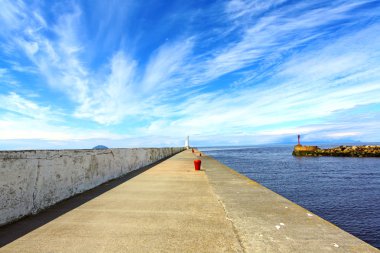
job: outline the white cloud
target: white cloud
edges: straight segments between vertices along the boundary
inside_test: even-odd
[[[77,140],[98,139],[122,139],[124,136],[113,134],[107,131],[92,130],[73,127],[68,127],[54,124],[50,124],[39,119],[36,119],[24,117],[17,117],[10,115],[3,115],[0,119],[0,140],[4,141],[7,140],[43,140],[62,141],[69,140],[73,141]]]
[[[36,71],[47,80],[50,86],[70,95],[75,100],[82,101],[87,97],[88,87],[87,72],[79,59],[79,54],[81,50],[80,42],[77,38],[78,34],[77,27],[79,24],[80,11],[74,7],[73,13],[67,14],[62,14],[55,26],[47,26],[47,23],[37,9],[26,7],[22,1],[5,1],[9,15],[4,16],[2,20],[5,24],[3,31],[3,35],[6,39],[10,55],[19,54],[20,50],[33,64],[33,66],[21,66],[18,64],[11,64],[16,68],[15,70],[24,72],[29,70]],[[51,39],[45,34],[50,33],[55,35],[56,39]],[[14,25],[10,25],[13,19],[17,19]]]
[[[18,6],[12,6],[19,12],[24,11],[25,15],[33,21],[21,24],[16,28],[29,31],[26,37],[23,33],[11,39],[10,43],[15,42],[37,69],[38,73],[45,77],[51,87],[68,95],[74,103],[78,105],[74,113],[75,117],[92,120],[98,123],[107,125],[119,123],[127,116],[145,114],[149,117],[150,113],[157,110],[158,99],[164,97],[168,91],[167,88],[178,84],[178,73],[190,51],[192,42],[189,38],[186,43],[164,44],[151,56],[143,76],[137,76],[138,70],[137,62],[126,54],[123,50],[119,50],[99,72],[89,70],[81,60],[81,54],[84,49],[79,39],[81,19],[81,10],[73,4],[72,12],[63,14],[58,18],[58,22],[50,28],[46,27],[46,22],[36,10],[27,11]],[[53,40],[45,36],[45,28],[54,33],[57,38]]]
[[[66,115],[48,106],[42,106],[37,103],[19,95],[13,92],[6,95],[0,95],[0,109],[5,110],[5,113],[0,114],[0,140],[20,140],[24,139],[33,140],[53,140],[57,141],[68,140],[80,140],[101,138],[106,139],[116,139],[125,138],[127,135],[117,135],[104,130],[92,130],[62,125],[65,121],[65,117]]]
[[[65,115],[48,106],[42,106],[13,92],[6,95],[0,95],[0,109],[6,110],[0,116],[0,138],[1,142],[8,140],[52,140],[56,141],[69,140],[80,140],[101,138],[106,139],[116,139],[125,138],[126,136],[117,135],[103,130],[95,130],[83,129],[76,127],[71,127],[62,125]]]
[[[207,93],[197,94],[176,107],[182,109],[172,113],[171,116],[179,120],[159,120],[152,122],[147,131],[152,134],[157,133],[163,129],[178,136],[183,136],[187,134],[224,135],[241,132],[253,133],[264,136],[268,135],[277,136],[283,134],[294,134],[298,132],[319,132],[328,126],[320,125],[316,128],[305,127],[306,122],[319,121],[337,111],[374,103],[380,104],[380,73],[377,67],[380,57],[376,49],[379,44],[379,37],[374,38],[364,46],[357,43],[374,34],[378,34],[379,27],[375,25],[364,31],[346,36],[326,46],[318,46],[318,51],[306,49],[294,55],[273,73],[266,83],[256,84],[250,87],[245,86],[241,89],[222,90]],[[273,132],[260,131],[262,127],[274,128]],[[281,125],[291,124],[290,128],[284,130]]]
[[[336,132],[334,133],[328,134],[329,137],[348,137],[357,136],[361,134],[360,132]]]
[[[348,14],[356,8],[369,2],[365,0],[349,4],[347,3],[337,2],[330,5],[308,10],[313,4],[301,3],[271,12],[258,19],[250,19],[246,17],[238,22],[242,30],[242,36],[240,40],[231,43],[215,53],[205,63],[204,69],[196,71],[204,74],[202,78],[204,82],[212,80],[231,72],[256,64],[264,59],[271,60],[273,64],[287,51],[307,43],[307,42],[323,36],[327,33],[323,29],[324,26],[337,21],[341,21],[348,18],[352,14]],[[265,10],[284,1],[270,1],[263,4],[251,0],[250,4],[242,1],[231,1],[226,7],[228,14],[235,18],[236,12],[240,15],[246,14],[243,6],[245,6],[248,13],[254,13],[256,8]],[[234,5],[237,12],[229,11],[229,10]]]
[[[34,102],[24,98],[17,94],[12,92],[7,95],[0,95],[0,108],[15,113],[31,118],[39,120],[52,120],[56,119],[58,114],[53,112],[50,107],[46,107],[40,106]]]
[[[142,82],[142,93],[150,92],[150,93],[169,88],[173,87],[174,85],[185,81],[181,75],[185,67],[183,63],[188,62],[193,44],[192,38],[187,40],[176,42],[178,43],[165,43],[154,52],[151,57],[147,65]]]
[[[7,69],[3,68],[0,68],[0,78],[3,78],[5,75],[6,74],[8,73]]]
[[[379,27],[374,25],[363,31],[344,35],[341,39],[326,39],[330,32],[324,27],[332,23],[356,17],[352,11],[370,1],[359,1],[352,3],[338,1],[318,7],[310,8],[313,3],[297,3],[277,10],[273,7],[280,6],[284,1],[254,1],[232,0],[226,6],[225,12],[220,14],[229,30],[236,32],[231,40],[231,33],[223,34],[214,41],[228,41],[216,46],[204,44],[203,37],[193,34],[158,46],[144,64],[121,46],[96,69],[83,59],[87,46],[83,38],[83,19],[81,9],[73,3],[69,12],[60,13],[56,22],[47,22],[39,10],[26,8],[22,1],[4,1],[4,11],[0,16],[0,22],[5,28],[0,34],[9,44],[1,46],[10,54],[17,52],[16,48],[21,49],[32,65],[11,64],[14,71],[37,73],[46,79],[50,87],[67,95],[75,106],[72,113],[76,118],[94,121],[105,126],[122,123],[131,118],[137,117],[151,123],[137,127],[129,134],[158,136],[168,133],[177,138],[187,135],[220,136],[238,136],[240,141],[253,136],[264,141],[274,140],[281,135],[289,135],[301,131],[311,134],[324,132],[326,136],[334,136],[329,126],[321,124],[317,126],[307,122],[317,121],[338,111],[372,103],[380,103],[379,70]],[[5,135],[28,137],[28,133],[21,128],[38,125],[33,135],[43,139],[83,139],[85,135],[83,129],[65,128],[56,129],[48,120],[54,114],[49,106],[42,106],[23,98],[17,92],[1,96],[5,109],[33,119],[11,120],[2,120]],[[215,83],[208,89],[211,81],[232,73],[242,77],[231,86]],[[109,132],[93,131],[87,138],[113,138]],[[106,36],[104,21],[98,30]],[[8,74],[7,70],[0,70],[0,77]],[[355,133],[352,129],[335,133]],[[76,130],[80,135],[69,133]],[[14,126],[21,122],[20,129]],[[123,134],[114,138],[125,138]]]
[[[287,1],[285,0],[270,0],[266,1],[254,0],[249,1],[245,0],[232,0],[227,2],[225,11],[230,19],[247,18],[248,18],[266,11],[283,3]]]
[[[19,28],[25,20],[24,12],[19,10],[24,10],[25,8],[23,1],[19,0],[12,1],[8,0],[1,0],[0,4],[1,4],[2,11],[0,13],[0,22],[1,26],[11,30]],[[0,33],[4,34],[7,30],[6,29],[2,29],[1,28]]]
[[[94,81],[92,89],[87,98],[82,103],[75,113],[75,116],[81,118],[89,118],[101,124],[107,124],[120,122],[125,116],[138,114],[141,105],[137,93],[134,89],[135,80],[136,62],[127,58],[123,52],[117,52],[112,58],[109,66],[108,67],[108,73],[105,80],[100,82]]]

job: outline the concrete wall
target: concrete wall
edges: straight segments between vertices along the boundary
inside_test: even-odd
[[[97,150],[51,150],[17,151],[0,151],[0,226],[18,219],[26,215],[33,214],[56,203],[72,196],[95,187],[105,182],[123,175],[129,172],[150,164],[179,152],[184,148],[142,148],[140,149],[119,149]]]

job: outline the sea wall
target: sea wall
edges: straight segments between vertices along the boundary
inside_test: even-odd
[[[0,151],[0,226],[8,223],[27,215],[34,214],[58,202],[77,194],[93,188],[103,183],[124,175],[130,172],[175,154],[183,150],[185,148],[141,148],[139,149],[118,149],[96,150],[44,150],[22,151]]]

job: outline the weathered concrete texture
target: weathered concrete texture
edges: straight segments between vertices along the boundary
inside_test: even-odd
[[[206,156],[202,156],[202,165],[205,170],[211,185],[225,209],[227,216],[233,223],[236,232],[243,247],[245,252],[347,252],[380,252],[378,250],[332,224],[290,201],[211,158]]]
[[[212,190],[204,171],[195,171],[193,163],[194,157],[190,151],[184,151],[161,163],[105,193],[70,211],[24,236],[1,248],[0,252],[119,252],[243,252],[234,232],[231,222],[226,218],[224,210]]]
[[[119,149],[97,150],[50,150],[28,151],[4,151],[0,152],[0,226],[20,218],[26,215],[33,214],[58,202],[79,193],[83,192],[105,182],[174,154],[180,152],[183,148],[149,148],[145,149]]]
[[[4,246],[0,252],[213,252],[379,252],[378,250],[272,191],[245,177],[207,156],[197,157],[202,159],[202,171],[195,171],[193,165],[194,156],[188,149],[123,183],[69,211],[64,211],[61,216],[35,229],[31,232]],[[0,230],[0,236],[8,232]]]

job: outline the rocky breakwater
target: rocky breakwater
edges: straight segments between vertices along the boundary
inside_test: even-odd
[[[380,146],[376,145],[354,146],[342,146],[331,148],[326,149],[322,149],[317,146],[307,146],[297,145],[294,147],[293,154],[295,156],[326,156],[349,157],[380,157]]]

